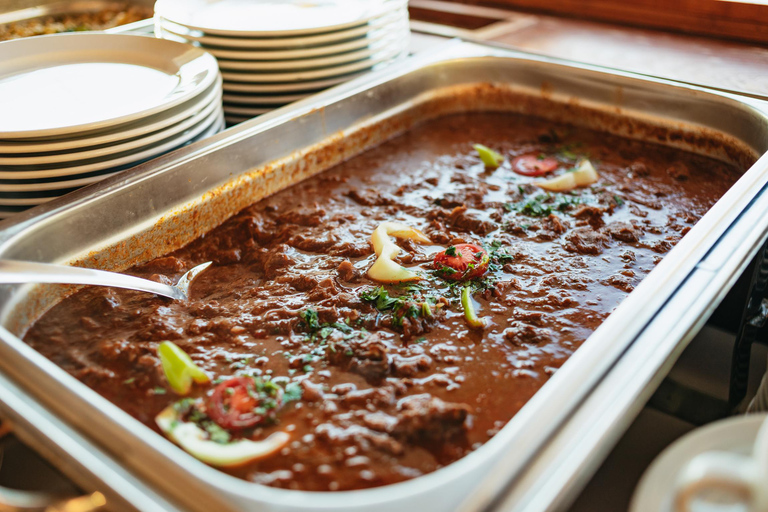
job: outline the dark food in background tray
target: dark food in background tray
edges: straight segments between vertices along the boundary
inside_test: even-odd
[[[96,12],[74,13],[48,16],[0,25],[0,41],[8,40],[26,37],[65,32],[104,30],[131,23],[152,17],[153,11],[151,7],[125,4],[127,5],[111,8]]]
[[[279,430],[289,433],[290,441],[275,455],[226,472],[252,481],[291,489],[340,490],[377,486],[413,478],[455,461],[489,440],[516,413],[739,176],[739,170],[721,162],[677,150],[511,114],[452,115],[423,124],[351,160],[251,206],[185,248],[133,269],[134,274],[170,282],[196,264],[213,259],[214,265],[195,280],[190,303],[172,302],[142,293],[98,288],[84,289],[51,309],[29,331],[24,340],[63,368],[149,426],[165,407],[182,399],[169,388],[156,353],[160,341],[175,341],[216,381],[194,387],[190,398],[178,407],[187,421],[197,421],[218,442],[241,438],[262,439]],[[436,246],[402,242],[399,264],[422,271],[427,278],[414,284],[382,285],[365,277],[374,258],[370,235],[382,221],[398,221],[423,230]],[[212,421],[212,389],[234,376],[258,376],[264,420],[248,428],[223,430]],[[599,182],[567,193],[548,193],[531,184],[546,178],[518,175],[510,166],[518,155],[557,159],[557,176],[589,157],[599,172]],[[432,266],[435,253],[461,242],[483,245],[492,259],[483,277],[458,285]],[[459,295],[468,283],[486,328],[474,329],[467,326]],[[504,154],[505,162],[497,169],[485,167],[472,147],[477,142]],[[263,387],[271,378],[281,391]]]

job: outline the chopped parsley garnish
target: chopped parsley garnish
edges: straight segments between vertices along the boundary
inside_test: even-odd
[[[231,440],[231,436],[229,432],[214,422],[212,421],[201,421],[201,427],[206,430],[209,436],[210,440],[216,443],[223,444],[227,444]]]
[[[283,403],[287,403],[293,401],[297,401],[301,399],[303,392],[300,384],[296,382],[289,382],[285,387],[283,397]]]
[[[445,254],[453,257],[457,256],[456,251],[456,247],[452,245],[445,250]]]
[[[320,329],[320,325],[318,316],[317,311],[311,308],[309,308],[299,314],[310,331],[316,331]]]
[[[376,309],[380,311],[384,311],[392,309],[395,309],[403,304],[405,299],[401,297],[391,297],[386,289],[381,286],[370,290],[364,291],[361,295],[362,300],[373,304]]]
[[[421,296],[421,289],[414,290],[411,295],[393,297],[383,286],[381,286],[361,292],[361,299],[365,302],[372,304],[379,312],[391,312],[392,327],[402,327],[404,319],[421,317],[426,318],[433,318],[433,312],[430,303],[435,304],[437,299],[434,297],[428,296],[424,298],[417,298],[416,295]],[[453,272],[457,272],[455,270],[445,266]]]
[[[310,339],[314,341],[318,338],[325,340],[335,331],[339,331],[345,334],[345,339],[354,336],[353,332],[353,328],[348,325],[348,318],[342,322],[324,323],[320,323],[317,311],[311,308],[308,308],[300,313],[303,326],[309,333]]]

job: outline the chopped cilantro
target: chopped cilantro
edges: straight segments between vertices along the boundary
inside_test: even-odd
[[[452,245],[445,250],[445,254],[453,257],[457,256],[456,247]]]
[[[286,403],[293,401],[297,401],[301,399],[303,391],[299,383],[295,382],[291,382],[286,384],[283,396],[283,402]]]
[[[204,421],[201,425],[207,432],[211,441],[220,444],[227,444],[231,439],[231,434],[213,421]]]
[[[317,311],[311,308],[308,308],[300,314],[302,319],[310,331],[315,331],[320,329],[319,319],[318,316]]]
[[[373,304],[375,308],[381,311],[392,309],[398,304],[402,302],[402,298],[392,297],[390,296],[387,290],[380,286],[371,290],[365,291],[361,294],[362,301],[374,303]]]
[[[152,389],[154,395],[164,395],[168,392],[167,391],[165,388],[158,386]]]

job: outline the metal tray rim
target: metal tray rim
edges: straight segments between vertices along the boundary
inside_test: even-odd
[[[271,120],[274,123],[278,123],[287,116],[293,116],[305,109],[314,108],[318,108],[319,103],[321,106],[324,100],[329,100],[335,96],[342,93],[351,94],[357,89],[363,90],[374,85],[379,81],[384,81],[390,77],[386,76],[395,72],[383,73],[372,78],[359,80],[353,84],[341,87],[341,90],[322,94],[314,100],[306,100],[292,108],[287,109],[282,112],[276,114],[270,119],[265,119],[263,123],[257,122],[250,123],[246,126],[241,127],[230,133],[225,136],[221,136],[211,144],[202,143],[202,147],[194,148],[198,151],[191,150],[185,155],[184,152],[172,158],[171,157],[163,159],[157,163],[158,168],[164,163],[170,164],[174,160],[178,161],[179,159],[183,160],[186,156],[193,157],[192,153],[193,151],[198,155],[205,152],[214,150],[216,143],[220,143],[221,147],[243,138],[247,138],[257,131],[261,131],[269,125]],[[312,496],[310,499],[314,502],[319,499],[329,506],[333,503],[337,496],[348,496],[352,493],[363,494],[370,494],[372,499],[377,494],[388,494],[392,492],[396,486],[402,491],[412,483],[413,492],[423,492],[425,486],[431,475],[438,475],[442,470],[439,471],[412,481],[376,489],[372,489],[363,491],[351,491],[343,493],[335,493],[330,501],[324,499],[332,497],[324,493],[304,493]],[[461,45],[461,49],[473,49],[467,53],[471,54],[463,57],[469,57],[473,52],[477,56],[493,56],[506,57],[516,55],[516,52],[499,51],[501,50],[494,51],[485,49],[472,45]],[[480,458],[478,454],[484,447],[451,465],[447,468],[455,468],[462,465],[467,466],[471,465],[474,466],[480,463]],[[760,112],[762,117],[765,118],[764,112],[766,112],[764,105],[755,103],[739,98],[724,94],[720,94],[719,97],[728,98],[740,104],[749,106],[756,109]],[[237,490],[247,494],[250,494],[245,491],[253,489],[252,484],[242,481],[233,479],[235,484],[242,484],[242,489]],[[302,494],[295,491],[285,491],[277,489],[266,488],[262,488],[272,495],[272,491],[276,491],[275,496],[285,494]],[[11,229],[8,233],[16,231],[17,236],[24,231],[21,227],[26,224],[23,220],[16,223],[12,221],[11,226],[15,226],[21,229],[15,230]],[[54,373],[63,373],[66,378],[63,380],[72,379],[65,372],[46,360],[38,363],[48,362],[54,368],[45,368],[54,371]],[[583,348],[575,353],[569,362],[574,360],[577,356],[585,351],[587,344],[586,342]],[[624,74],[620,73],[613,73],[620,76],[623,75],[634,79],[637,75],[629,73]],[[484,446],[497,446],[492,442],[496,439],[502,439],[501,434]],[[707,90],[691,87],[685,89],[696,90],[710,94]],[[4,246],[11,242],[14,236],[7,238],[4,235],[5,241]],[[36,353],[34,354],[27,354],[32,360],[36,356],[43,357]],[[679,85],[672,82],[658,81],[658,82],[670,84],[680,87]],[[139,425],[154,436],[159,437],[142,425]],[[761,167],[766,165],[765,158],[760,161]],[[546,62],[552,61],[552,59],[532,59],[535,60],[542,60]],[[84,199],[89,195],[85,191],[81,197]],[[432,63],[442,62],[438,59],[432,59]],[[1,337],[6,338],[8,334],[6,330]],[[399,69],[397,74],[406,72],[406,70]],[[648,282],[651,276],[648,276],[642,283]],[[454,45],[453,47],[454,51],[460,45]],[[580,67],[589,69],[594,67],[586,66]],[[314,503],[312,504],[323,506],[323,503]],[[190,462],[187,460],[179,460],[178,462]],[[530,56],[522,56],[525,58],[530,60]],[[23,350],[25,347],[17,347],[15,348]],[[214,470],[215,474],[220,475],[222,474]],[[575,363],[571,363],[571,366],[575,366]],[[238,487],[238,485],[232,485],[232,487]],[[170,457],[173,459],[177,459],[177,457]],[[51,208],[52,211],[58,208]],[[419,489],[414,488],[418,485]],[[550,62],[554,64],[559,62]],[[600,328],[604,331],[607,329]],[[625,302],[629,301],[629,297]],[[93,190],[88,193],[93,193]],[[26,219],[27,222],[31,219]],[[61,375],[56,376],[61,378]],[[484,451],[489,451],[489,448]],[[236,493],[241,495],[241,492]],[[229,489],[234,491],[236,489]],[[658,274],[660,273],[653,270]],[[168,443],[163,443],[167,445]]]

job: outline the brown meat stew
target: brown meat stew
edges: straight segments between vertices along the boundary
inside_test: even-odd
[[[189,303],[174,302],[142,293],[100,288],[85,289],[52,308],[26,333],[25,342],[156,431],[155,416],[173,402],[219,444],[242,438],[260,440],[279,430],[291,439],[274,455],[224,471],[245,479],[277,487],[310,490],[345,490],[385,485],[429,473],[475,450],[495,435],[737,179],[740,171],[719,161],[663,147],[512,114],[458,114],[427,122],[345,163],[250,206],[183,249],[132,269],[136,275],[171,283],[190,267],[210,259],[215,263],[195,280]],[[422,272],[423,281],[384,286],[367,278],[366,272],[376,258],[370,241],[373,230],[384,221],[398,221],[422,230],[435,245],[400,241],[399,265]],[[236,376],[254,376],[258,383],[262,420],[246,428],[227,429],[211,419],[210,398],[215,386]],[[545,179],[516,173],[512,165],[521,154],[557,164],[556,177],[588,157],[599,173],[599,182],[567,192],[547,192],[532,184]],[[186,402],[169,387],[156,352],[159,342],[174,341],[215,381],[194,387]],[[489,252],[490,264],[485,275],[461,284],[444,278],[433,266],[434,254],[461,242],[477,244]],[[462,286],[470,286],[477,314],[487,323],[484,329],[468,328],[460,298]],[[481,142],[506,158],[498,169],[484,166],[471,144]]]

